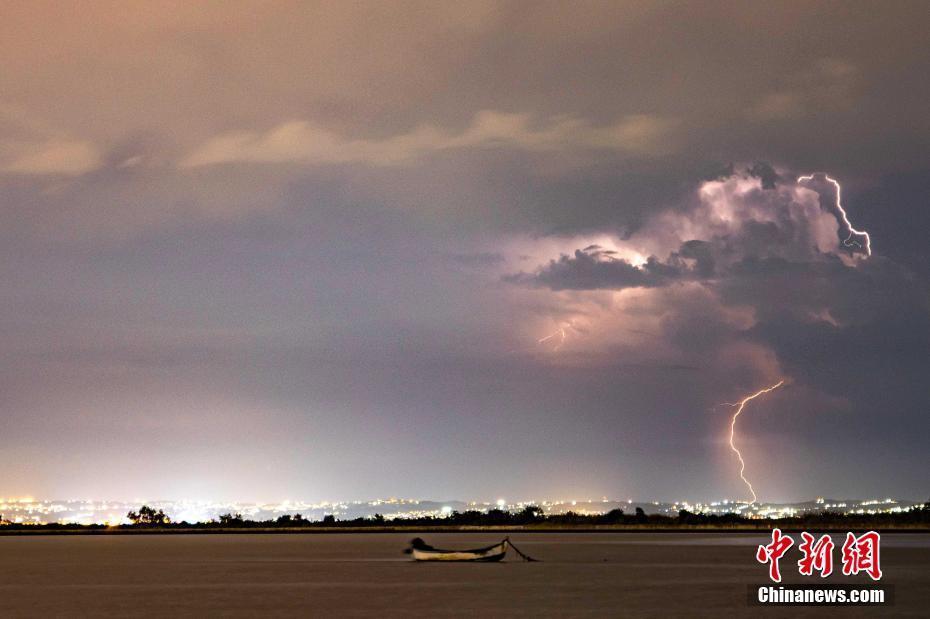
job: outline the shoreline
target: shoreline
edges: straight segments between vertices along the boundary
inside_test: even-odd
[[[409,526],[347,527],[189,527],[182,528],[166,527],[122,527],[46,529],[41,525],[35,527],[10,529],[0,527],[0,537],[12,537],[96,535],[224,535],[258,534],[284,535],[411,533],[541,533],[545,534],[560,533],[631,533],[717,533],[721,534],[744,533],[765,533],[777,527],[785,532],[822,531],[876,530],[881,533],[908,533],[925,534],[930,533],[930,528],[920,525],[895,525],[888,527],[878,527],[862,523],[851,522],[847,524],[838,524],[803,526],[778,526],[778,522],[768,525],[746,525],[724,526],[700,525],[665,526],[629,525],[567,526]]]

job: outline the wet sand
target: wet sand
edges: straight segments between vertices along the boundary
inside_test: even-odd
[[[754,561],[754,546],[767,538],[759,534],[591,533],[518,533],[510,536],[521,549],[542,562],[521,563],[512,551],[501,564],[417,564],[401,553],[411,534],[79,536],[0,537],[0,613],[4,616],[289,616],[293,615],[382,616],[772,617],[879,616],[926,617],[930,609],[930,534],[890,534],[882,537],[883,583],[896,585],[894,607],[797,607],[763,608],[747,605],[747,585],[766,583],[766,568]],[[496,534],[443,533],[423,535],[432,544],[445,547],[476,547],[500,541]],[[782,563],[785,582],[815,583],[821,579],[797,576],[794,549]],[[826,580],[842,583],[869,583],[868,578],[835,576]]]

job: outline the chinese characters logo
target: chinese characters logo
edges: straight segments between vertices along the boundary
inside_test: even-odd
[[[879,551],[880,535],[874,531],[870,531],[858,537],[851,532],[847,532],[846,539],[841,549],[842,573],[847,576],[854,575],[864,572],[873,580],[880,580],[882,576]],[[822,578],[829,576],[833,571],[833,556],[834,544],[829,535],[822,535],[818,540],[808,532],[802,532],[802,541],[798,548],[803,556],[797,563],[800,575],[811,576],[817,570]],[[774,582],[781,582],[780,560],[794,544],[794,540],[789,535],[785,535],[776,527],[772,532],[772,538],[770,544],[757,546],[756,558],[759,563],[769,564],[769,577]]]

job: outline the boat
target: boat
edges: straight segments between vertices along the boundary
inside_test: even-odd
[[[420,538],[415,538],[412,542],[408,552],[412,554],[415,561],[449,561],[472,562],[492,562],[501,561],[504,557],[508,547],[509,539],[505,539],[498,543],[487,547],[467,550],[451,550],[434,548]]]
[[[505,556],[508,548],[513,548],[525,561],[536,561],[525,555],[512,545],[509,538],[504,538],[501,542],[487,547],[465,550],[453,550],[434,548],[420,538],[416,538],[411,541],[411,546],[405,552],[413,555],[414,561],[444,561],[467,562],[500,562]]]

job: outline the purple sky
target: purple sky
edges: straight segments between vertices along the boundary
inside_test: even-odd
[[[727,440],[731,402],[785,378],[787,386],[750,403],[736,427],[749,478],[761,500],[884,495],[927,498],[930,424],[930,115],[930,21],[924,3],[732,3],[262,3],[3,3],[0,24],[0,401],[0,496],[359,499],[372,497],[705,499],[747,496]],[[799,174],[826,172],[843,184],[843,202],[852,227],[870,233],[872,255],[843,221],[832,185],[820,175],[798,184]]]

